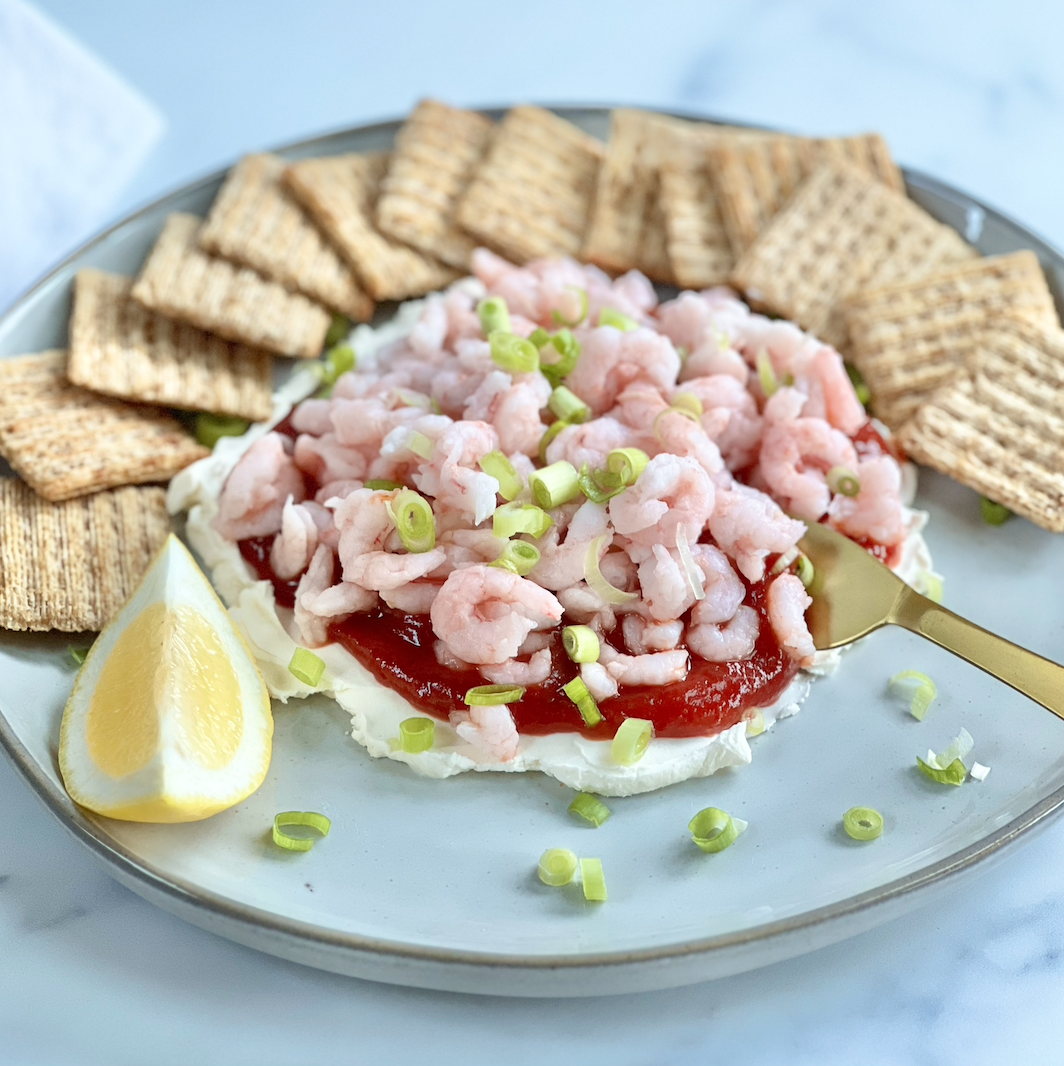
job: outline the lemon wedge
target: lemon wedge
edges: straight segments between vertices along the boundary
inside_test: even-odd
[[[145,822],[180,822],[204,819],[241,801],[258,788],[267,773],[271,754],[273,723],[268,691],[243,640],[206,578],[182,543],[171,534],[133,594],[92,645],[64,711],[60,736],[59,765],[68,794],[81,806],[112,818]]]

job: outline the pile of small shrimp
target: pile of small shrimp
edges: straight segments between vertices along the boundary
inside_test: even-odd
[[[757,315],[729,289],[687,292],[660,304],[651,283],[636,271],[615,279],[572,260],[541,260],[520,268],[481,248],[473,257],[474,277],[426,300],[414,330],[337,380],[329,397],[303,400],[290,416],[295,438],[273,431],[256,441],[231,472],[220,497],[216,528],[232,541],[275,534],[269,561],[279,579],[298,579],[292,634],[311,648],[325,644],[330,623],[379,606],[430,616],[441,666],[476,667],[488,683],[528,686],[544,683],[551,670],[550,643],[561,625],[586,625],[602,637],[598,661],[581,663],[580,674],[594,700],[609,700],[624,685],[667,685],[686,676],[693,656],[720,663],[752,656],[762,616],[748,604],[748,584],[766,581],[767,620],[786,655],[807,666],[815,650],[803,615],[811,601],[793,567],[766,569],[793,556],[808,523],[826,520],[845,534],[891,547],[905,537],[900,467],[890,454],[856,449],[853,438],[868,420],[838,352],[794,325]],[[529,500],[527,479],[537,468],[567,460],[576,470],[601,470],[617,449],[639,449],[648,460],[636,480],[604,503],[580,496],[548,510],[552,525],[540,536],[520,535],[539,550],[539,561],[524,575],[496,564],[506,544],[492,531],[501,483],[479,465],[488,453],[503,452],[525,487],[516,500]],[[568,324],[580,351],[563,384],[590,409],[582,422],[552,428],[552,383],[541,371],[509,372],[494,361],[477,306],[485,294],[505,301],[511,333],[524,339]],[[455,713],[460,734],[503,760],[517,752],[517,733],[505,704]],[[381,481],[417,491],[432,507],[436,543],[428,550],[406,551],[389,505],[397,489],[366,486]],[[587,581],[588,548],[596,541],[601,576],[629,597],[610,603]],[[843,469],[851,474],[849,494],[833,492],[829,472]]]

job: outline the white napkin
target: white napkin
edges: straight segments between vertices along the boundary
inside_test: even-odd
[[[50,266],[103,224],[118,197],[161,136],[166,123],[154,106],[69,36],[23,0],[0,0],[0,311]]]

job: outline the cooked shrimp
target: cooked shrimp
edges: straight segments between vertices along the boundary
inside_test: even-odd
[[[546,407],[551,395],[551,386],[541,373],[513,375],[497,370],[488,374],[467,401],[463,414],[464,419],[491,423],[498,433],[499,446],[504,453],[521,452],[535,454],[545,428],[540,419],[540,411]]]
[[[748,659],[754,652],[760,628],[760,619],[757,611],[748,606],[740,606],[731,619],[722,624],[707,619],[700,610],[702,603],[698,603],[692,612],[691,623],[686,630],[685,643],[692,652],[707,661],[716,662],[738,661]]]
[[[395,524],[387,508],[392,494],[361,488],[349,494],[337,506],[334,512],[334,521],[340,532],[338,554],[344,568],[355,566],[359,557],[368,552],[385,550],[390,534],[395,530]]]
[[[514,658],[497,665],[483,665],[479,667],[481,675],[489,682],[495,684],[509,684],[527,686],[539,684],[546,680],[552,669],[552,656],[549,649],[545,648],[536,652],[526,661]]]
[[[320,505],[312,501],[295,504],[291,494],[286,501],[282,515],[282,526],[271,547],[270,562],[273,571],[279,578],[290,579],[303,572],[314,554],[319,542],[329,543],[329,533],[333,534],[331,540],[338,542],[338,533],[335,529],[332,513]],[[330,547],[335,548],[337,543],[330,543]]]
[[[332,550],[325,545],[319,545],[307,570],[301,578],[295,594],[294,620],[303,641],[310,647],[319,647],[327,643],[327,629],[331,623],[353,613],[372,609],[377,604],[377,594],[345,582],[333,586],[334,558]]]
[[[563,606],[566,618],[573,623],[589,625],[601,634],[611,632],[616,628],[617,620],[613,607],[605,601],[585,583],[581,583],[558,591],[557,596]]]
[[[605,536],[607,548],[612,539],[612,534],[609,530],[606,506],[588,500],[580,506],[564,530],[564,540],[560,543],[559,527],[557,523],[540,538],[532,541],[541,552],[541,558],[528,576],[542,587],[555,591],[573,586],[583,580],[585,573],[585,562],[589,545],[596,537]]]
[[[893,546],[905,538],[905,520],[902,499],[902,476],[900,467],[892,457],[884,455],[859,462],[855,469],[860,485],[858,496],[850,498],[840,494],[833,497],[827,516],[833,526],[849,536],[856,538],[868,538],[886,546]]]
[[[332,431],[333,427],[330,415],[331,401],[326,399],[315,399],[311,398],[303,401],[294,408],[291,415],[291,425],[299,433],[307,433],[319,436]]]
[[[364,479],[342,479],[327,482],[318,489],[314,498],[317,503],[324,506],[331,500],[341,500],[355,490],[364,487]]]
[[[782,500],[786,510],[805,520],[816,521],[826,513],[831,500],[826,474],[833,467],[841,466],[853,469],[858,463],[853,443],[842,433],[821,419],[801,417],[775,417],[775,409],[794,410],[790,403],[796,393],[791,389],[781,389],[769,402],[765,410],[766,425],[759,455],[760,474],[774,496]]]
[[[697,396],[703,406],[702,427],[718,447],[729,470],[736,471],[748,466],[756,460],[763,427],[763,422],[754,399],[747,389],[733,377],[721,374],[714,374],[687,380],[677,388],[676,392],[689,392]]]
[[[641,655],[659,651],[673,650],[678,646],[684,630],[683,622],[678,619],[661,622],[649,620],[636,613],[631,613],[624,616],[622,630],[626,648],[634,655]]]
[[[455,423],[445,430],[436,443],[432,459],[421,463],[412,480],[426,494],[435,497],[440,508],[448,508],[467,516],[477,525],[493,514],[497,503],[498,481],[476,467],[480,458],[499,447],[498,435],[492,426],[476,421]]]
[[[472,706],[468,712],[459,712],[451,718],[456,721],[456,731],[461,738],[490,757],[501,762],[511,761],[517,754],[520,738],[511,713],[506,705]]]
[[[656,622],[666,622],[680,617],[695,601],[695,594],[677,552],[668,550],[659,542],[652,546],[652,554],[639,564],[638,576],[642,594],[642,602],[650,618]]]
[[[233,468],[222,489],[218,502],[218,513],[213,523],[215,529],[229,540],[236,541],[251,537],[268,535],[281,529],[285,501],[290,496],[298,503],[305,498],[306,491],[302,475],[290,457],[286,438],[272,431],[254,442]]]
[[[686,679],[690,666],[690,654],[684,649],[665,651],[635,656],[618,653],[609,644],[602,644],[600,659],[610,676],[621,686],[649,685],[659,686]]]
[[[663,453],[652,458],[634,485],[609,501],[609,515],[615,529],[635,542],[646,545],[661,544],[675,545],[677,527],[683,523],[689,543],[696,543],[714,507],[715,491],[713,483],[703,468],[694,459]]]
[[[801,581],[794,574],[784,573],[775,578],[768,587],[766,600],[769,621],[782,648],[787,655],[804,666],[810,665],[816,650],[805,620],[805,611],[813,602]]]
[[[427,356],[442,349],[448,333],[449,322],[447,308],[441,295],[431,295],[427,298],[418,322],[406,339],[407,344],[412,351],[418,355]]]
[[[367,552],[344,564],[344,580],[375,591],[393,590],[425,577],[437,568],[444,560],[444,550],[438,547],[424,553],[394,553],[383,551]]]
[[[700,543],[691,547],[692,557],[704,576],[704,597],[694,605],[699,617],[703,622],[724,623],[731,619],[746,596],[746,587],[732,568],[725,554],[716,546]]]
[[[596,415],[603,414],[611,408],[620,392],[635,381],[644,381],[664,391],[674,385],[680,368],[679,357],[669,338],[643,327],[630,332],[622,332],[611,327],[598,328],[578,331],[582,350],[575,367],[566,380],[567,386],[590,406]]]
[[[476,565],[454,571],[448,576],[434,602],[430,613],[435,634],[454,654],[468,662],[480,664],[498,664],[516,656],[525,638],[532,630],[550,628],[560,621],[563,611],[562,606],[552,594],[533,582],[502,568]]]
[[[637,437],[631,428],[611,416],[604,416],[581,424],[571,426],[558,433],[547,447],[546,458],[549,464],[563,459],[568,461],[579,471],[585,462],[593,470],[602,469],[611,450],[637,445]]]
[[[320,484],[332,481],[363,479],[367,474],[368,462],[365,453],[359,449],[341,444],[334,433],[328,433],[319,437],[302,433],[295,442],[294,457],[296,466]]]
[[[759,581],[764,575],[764,562],[767,555],[789,551],[805,533],[806,527],[802,522],[789,518],[769,496],[755,489],[736,483],[732,489],[719,491],[716,496],[716,504],[708,523],[710,532],[717,544],[736,564],[741,574],[751,581]]]
[[[441,586],[439,582],[418,580],[410,582],[390,590],[382,590],[380,596],[387,606],[411,615],[428,614]]]
[[[581,664],[580,675],[593,698],[600,702],[618,695],[618,684],[601,662]]]

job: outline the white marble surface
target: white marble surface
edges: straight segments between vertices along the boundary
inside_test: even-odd
[[[815,955],[715,984],[624,999],[531,1002],[468,998],[364,984],[285,964],[209,936],[154,909],[110,880],[51,819],[6,763],[0,766],[0,1064],[398,1063],[575,1060],[587,1065],[725,1062],[847,1064],[1058,1063],[1064,1035],[1064,825],[1056,824],[945,902]],[[38,4],[159,106],[169,131],[116,212],[249,150],[320,130],[398,113],[426,91],[462,104],[524,99],[564,102],[622,101],[680,108],[818,133],[881,129],[902,161],[949,179],[1064,245],[1064,67],[1059,60],[1064,7],[1036,0],[859,5],[846,0],[576,4],[547,0],[522,7],[483,3],[355,5],[326,0],[164,4],[156,0],[44,0]]]

